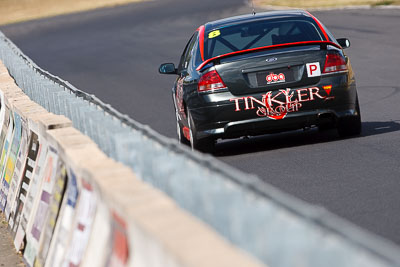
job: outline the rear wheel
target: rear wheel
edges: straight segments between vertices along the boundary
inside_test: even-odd
[[[184,135],[181,125],[179,121],[179,117],[177,113],[176,114],[176,118],[177,134],[179,143],[190,146],[190,141],[188,140],[187,139]]]
[[[350,116],[342,118],[339,119],[337,127],[338,132],[341,137],[347,137],[351,136],[360,135],[362,126],[361,125],[361,117],[359,104],[358,97],[356,99],[356,115],[354,116]]]
[[[215,141],[214,139],[208,138],[198,139],[197,136],[194,122],[192,117],[189,111],[188,112],[188,123],[189,127],[190,143],[192,150],[197,150],[206,153],[211,153],[214,151],[215,147]]]

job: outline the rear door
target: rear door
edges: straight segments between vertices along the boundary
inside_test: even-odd
[[[176,109],[180,118],[186,120],[185,105],[184,101],[185,95],[185,87],[193,83],[193,80],[191,75],[190,64],[193,54],[193,50],[195,46],[197,40],[198,32],[195,32],[191,38],[188,42],[182,54],[178,67],[178,77],[175,83],[175,91],[174,93]]]

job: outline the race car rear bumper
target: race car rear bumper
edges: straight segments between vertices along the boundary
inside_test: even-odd
[[[270,134],[316,126],[325,125],[329,125],[335,127],[340,118],[356,116],[356,112],[355,107],[351,109],[345,109],[340,111],[326,110],[322,110],[289,114],[284,120],[272,120],[268,118],[257,118],[231,122],[221,125],[221,127],[199,131],[197,133],[198,138],[207,138],[220,139],[236,138],[244,136],[253,136],[265,134]]]
[[[329,124],[334,127],[342,117],[357,116],[356,106],[357,92],[354,80],[349,81],[347,74],[335,74],[324,78],[317,84],[302,88],[282,89],[255,94],[235,96],[229,92],[217,93],[206,95],[199,95],[203,100],[198,102],[197,106],[188,107],[195,123],[196,133],[198,139],[210,137],[216,139],[234,138],[244,136],[250,136],[273,133]]]

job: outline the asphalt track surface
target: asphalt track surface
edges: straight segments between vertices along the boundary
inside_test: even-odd
[[[400,56],[400,9],[372,9],[368,10],[349,10],[313,12],[336,36],[350,38],[353,46],[346,50],[355,69],[363,122],[363,134],[359,137],[340,140],[335,131],[320,133],[316,130],[292,132],[226,142],[217,146],[216,157],[225,162],[248,173],[255,173],[265,181],[287,192],[311,203],[320,205],[360,226],[400,244],[400,76],[399,68]],[[170,91],[175,77],[157,74],[159,64],[165,62],[177,62],[188,38],[200,24],[218,18],[251,12],[242,0],[205,0],[201,1],[175,0],[160,0],[46,19],[0,27],[0,29],[40,66],[65,79],[81,89],[94,94],[124,113],[169,137],[176,138],[175,120]]]

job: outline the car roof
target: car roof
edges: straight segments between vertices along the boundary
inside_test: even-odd
[[[243,23],[251,22],[260,20],[280,18],[309,17],[309,13],[303,10],[284,10],[280,11],[272,11],[253,14],[249,14],[231,17],[209,22],[205,24],[205,32],[213,29],[218,28],[232,24]]]

